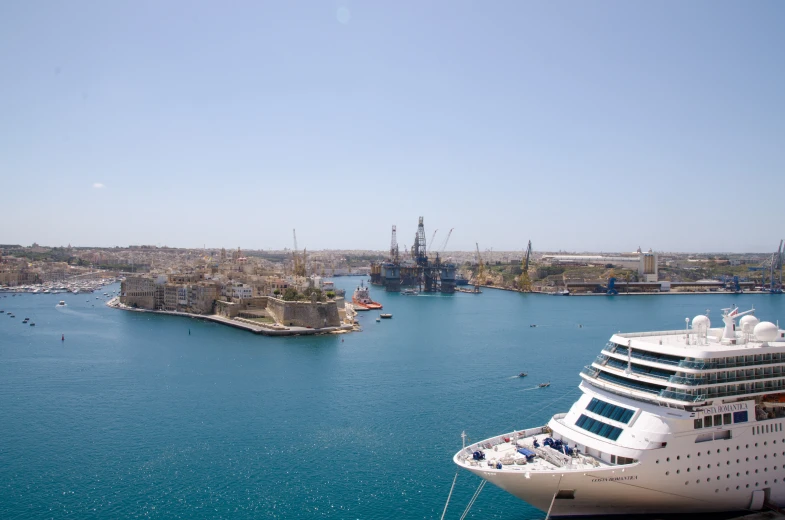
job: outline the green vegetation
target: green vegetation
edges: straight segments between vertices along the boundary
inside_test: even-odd
[[[316,301],[322,302],[326,301],[325,295],[323,295],[321,290],[312,288],[305,289],[305,291],[301,293],[293,288],[287,288],[284,293],[282,299],[286,301],[311,301],[312,295],[315,296]]]

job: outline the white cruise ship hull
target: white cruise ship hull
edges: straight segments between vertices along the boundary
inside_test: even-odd
[[[470,471],[520,499],[545,512],[550,509],[550,517],[563,517],[605,515],[668,514],[724,512],[745,510],[750,507],[752,500],[751,492],[725,492],[723,486],[717,494],[711,488],[705,497],[713,499],[710,503],[690,495],[684,486],[670,486],[641,474],[640,468],[628,468],[623,476],[633,477],[632,481],[621,482],[603,479],[617,478],[615,474],[604,478],[601,471],[588,475],[565,472],[564,474],[533,474],[528,478],[515,470],[487,471],[471,468]],[[575,491],[574,499],[554,499],[557,489]]]

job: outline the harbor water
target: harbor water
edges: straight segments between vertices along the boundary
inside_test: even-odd
[[[686,318],[709,311],[716,327],[721,308],[736,304],[743,310],[755,306],[759,318],[774,321],[785,318],[785,297],[774,295],[698,295],[587,297],[528,295],[487,289],[481,294],[403,296],[372,288],[371,294],[394,318],[377,322],[378,312],[361,313],[362,333],[284,338],[266,337],[199,320],[107,309],[100,294],[17,295],[0,297],[0,308],[15,315],[0,315],[0,518],[232,518],[439,519],[456,470],[451,458],[460,448],[462,430],[473,440],[546,423],[552,414],[566,411],[578,395],[579,371],[593,360],[613,332],[682,329]],[[485,487],[468,517],[487,519],[534,519],[545,515],[492,486]],[[458,519],[481,480],[463,471],[458,478],[446,518]],[[350,295],[359,278],[338,278],[335,283]],[[26,316],[37,325],[21,324]]]

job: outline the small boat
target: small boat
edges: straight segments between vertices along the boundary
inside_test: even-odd
[[[31,326],[35,326],[35,323],[34,322],[30,322],[29,325]]]
[[[380,313],[380,318],[385,319],[390,319],[392,318],[392,314],[388,313],[382,313],[381,315]]]
[[[540,388],[548,387],[550,386],[550,382],[545,382],[547,383],[541,383],[537,386]]]
[[[380,322],[381,320],[381,318],[377,317],[376,320],[376,322]]]
[[[65,301],[61,300],[57,305],[58,306],[66,306],[66,305]]]
[[[403,289],[401,292],[402,295],[414,295],[414,296],[418,295],[418,291],[414,290],[416,289],[409,288],[405,288],[407,289]]]
[[[523,372],[519,373],[518,377],[521,377],[522,378],[527,376],[528,374],[526,372]]]

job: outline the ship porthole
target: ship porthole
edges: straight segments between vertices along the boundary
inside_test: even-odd
[[[739,486],[736,486],[736,490],[739,490]]]
[[[764,485],[768,485],[768,481],[764,481]]]
[[[739,471],[738,473],[737,471],[736,476],[739,477],[740,475]]]
[[[748,485],[747,483],[746,488],[749,488],[749,484]]]
[[[685,485],[688,485],[689,483],[689,481],[685,481]]]
[[[666,476],[670,475],[669,474],[668,470],[667,472],[666,470]]]
[[[715,489],[715,493],[718,493],[719,491],[719,489]]]
[[[677,474],[680,474],[680,470],[677,470]]]

